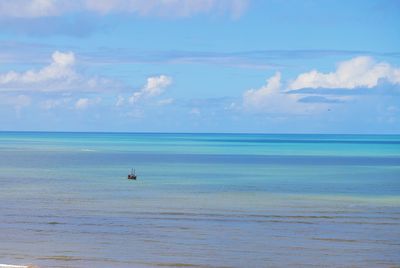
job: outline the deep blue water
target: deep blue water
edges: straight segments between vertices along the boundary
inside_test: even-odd
[[[400,135],[324,135],[208,134],[92,133],[0,132],[0,263],[33,264],[45,267],[283,267],[293,266],[300,267],[392,267],[400,264]],[[138,181],[128,181],[125,176],[134,167],[139,175]]]

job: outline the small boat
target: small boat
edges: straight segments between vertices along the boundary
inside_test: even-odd
[[[134,169],[132,169],[130,174],[128,174],[128,179],[132,180],[136,180],[137,178],[137,176]]]

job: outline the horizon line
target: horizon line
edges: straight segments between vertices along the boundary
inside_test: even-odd
[[[252,135],[366,135],[364,136],[371,135],[375,135],[396,136],[400,135],[400,133],[326,133],[328,132],[320,133],[298,132],[299,133],[289,132],[243,132],[172,132],[150,131],[67,131],[45,130],[0,130],[0,133],[51,133],[58,134],[56,133],[85,134],[207,134],[216,135],[220,134],[222,135],[226,134],[237,135],[245,134]]]

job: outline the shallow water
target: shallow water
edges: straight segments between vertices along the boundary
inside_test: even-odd
[[[0,140],[0,263],[33,264],[43,267],[314,267],[391,267],[400,265],[400,136],[370,135],[273,135],[251,134],[198,134],[58,133],[1,132]],[[131,167],[135,167],[139,177],[138,181],[129,181],[125,178]]]

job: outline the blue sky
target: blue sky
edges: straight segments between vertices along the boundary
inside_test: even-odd
[[[400,4],[398,0],[332,1],[302,0],[78,0],[74,1],[60,0],[0,0],[0,130],[97,131],[211,132],[316,133],[400,133]]]

